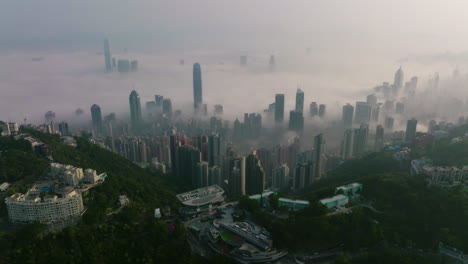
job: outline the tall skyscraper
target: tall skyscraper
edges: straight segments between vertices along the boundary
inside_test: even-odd
[[[167,98],[163,100],[162,105],[162,110],[163,114],[164,114],[169,117],[173,116],[172,115],[172,104],[170,99]]]
[[[220,164],[220,155],[221,143],[219,134],[212,134],[208,136],[208,163],[210,167],[213,166],[219,166]]]
[[[394,122],[394,118],[390,117],[392,116],[387,116],[385,119],[385,121],[384,126],[386,130],[391,131],[393,130]]]
[[[228,172],[229,192],[232,197],[240,196],[246,194],[246,157],[240,158],[228,158],[228,164],[229,168]]]
[[[377,104],[377,96],[376,98],[375,94],[371,94],[367,96],[367,100],[366,101],[369,105],[373,106]]]
[[[304,92],[302,90],[298,88],[296,94],[296,98],[295,111],[298,112],[303,113],[304,103]]]
[[[350,159],[353,157],[354,137],[354,130],[352,129],[346,129],[344,135],[342,146],[342,158],[345,159]]]
[[[112,65],[111,58],[110,47],[109,40],[106,38],[104,41],[104,48],[105,66],[107,72],[112,71]]]
[[[383,149],[384,137],[384,128],[380,125],[378,125],[376,129],[375,144],[374,148],[377,153]]]
[[[275,99],[275,121],[279,123],[282,123],[284,119],[284,103],[285,97],[284,99],[284,94],[276,94]]]
[[[403,114],[405,110],[405,104],[402,102],[397,102],[396,105],[395,113],[399,114]]]
[[[313,117],[318,115],[318,106],[316,102],[312,102],[310,105],[310,116]]]
[[[413,119],[407,121],[406,131],[405,136],[405,141],[408,142],[412,142],[416,135],[417,122],[418,122],[417,120],[413,118]]]
[[[372,107],[366,102],[356,102],[356,107],[355,116],[354,120],[356,124],[360,125],[361,124],[368,124],[370,123],[371,111]]]
[[[369,128],[367,124],[362,124],[359,129],[355,129],[354,132],[353,154],[354,157],[357,157],[361,155],[367,151],[367,143],[369,131]]]
[[[193,187],[197,185],[197,164],[201,162],[201,154],[199,150],[189,145],[184,145],[176,148],[176,153],[175,157],[176,161],[175,163],[176,171],[176,176],[185,183]]]
[[[293,182],[293,187],[295,190],[299,190],[304,188],[311,184],[316,176],[314,174],[314,170],[316,166],[314,168],[314,163],[310,162],[306,162],[304,163],[299,163],[295,168],[295,170]]]
[[[62,122],[58,124],[58,127],[61,135],[64,136],[68,136],[70,135],[69,131],[68,124],[67,122]]]
[[[289,179],[290,170],[286,163],[283,163],[275,168],[273,171],[272,181],[271,186],[274,188],[276,188],[280,191],[284,191],[288,185]]]
[[[324,159],[325,151],[325,139],[324,139],[322,134],[318,134],[314,139],[314,177],[318,179],[319,178],[321,178],[324,174],[325,163]]]
[[[347,103],[344,107],[343,105],[342,114],[342,121],[345,128],[351,128],[353,123],[353,120],[354,108],[352,105],[348,104]]]
[[[294,111],[290,111],[289,124],[289,129],[295,131],[302,131],[304,127],[304,118],[302,112]]]
[[[96,135],[101,136],[102,136],[102,116],[100,107],[96,104],[93,104],[91,107],[91,113],[93,128]]]
[[[393,94],[397,96],[400,90],[403,86],[404,76],[401,65],[400,67],[395,74],[394,78],[394,82],[393,87],[394,91]]]
[[[199,163],[197,163],[196,168],[196,182],[194,187],[198,188],[207,187],[209,183],[209,173],[208,171],[209,167],[207,162],[203,161]]]
[[[140,123],[142,120],[142,116],[141,107],[140,98],[138,94],[134,89],[129,96],[130,110],[132,125],[135,127],[137,127]]]
[[[265,186],[265,174],[259,160],[254,150],[254,152],[248,155],[246,159],[245,173],[246,177],[245,178],[246,184],[245,186],[246,190],[246,194],[250,195],[263,193]]]
[[[326,105],[324,104],[320,104],[319,106],[318,115],[319,117],[324,118],[326,114]]]
[[[193,67],[193,82],[194,102],[194,108],[196,109],[201,108],[203,103],[202,94],[202,84],[201,67],[199,63],[195,63]]]

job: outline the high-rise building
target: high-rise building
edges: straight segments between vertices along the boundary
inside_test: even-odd
[[[346,129],[345,131],[343,140],[342,145],[342,158],[345,159],[350,159],[353,157],[354,137],[354,130],[352,129]]]
[[[298,88],[296,93],[296,97],[295,110],[297,112],[303,113],[304,103],[304,92],[300,89]]]
[[[316,102],[312,102],[310,105],[310,116],[313,117],[318,115],[318,106]]]
[[[289,124],[289,129],[295,131],[302,131],[304,127],[304,118],[302,112],[294,111],[290,111]]]
[[[117,68],[120,73],[124,73],[131,72],[131,65],[130,60],[126,59],[119,59],[117,62]]]
[[[91,113],[93,128],[95,135],[99,135],[98,136],[102,135],[102,116],[100,107],[96,104],[93,104],[91,107]]]
[[[384,128],[380,125],[378,125],[376,129],[375,144],[374,148],[377,153],[383,149],[384,137]]]
[[[356,107],[355,116],[354,120],[356,124],[360,125],[361,124],[368,124],[370,123],[371,111],[372,108],[371,105],[366,102],[356,102]]]
[[[107,72],[113,71],[112,70],[111,55],[110,51],[110,47],[109,40],[106,38],[104,41],[104,49],[105,67]]]
[[[202,107],[203,102],[202,95],[202,84],[201,67],[199,63],[195,63],[193,67],[193,82],[194,102],[194,108],[197,109],[201,107]]]
[[[272,183],[272,173],[273,157],[272,153],[269,149],[263,148],[257,148],[256,151],[257,156],[260,161],[260,163],[265,173],[266,183],[269,187]]]
[[[69,131],[68,124],[67,122],[62,122],[58,124],[59,130],[61,135],[64,136],[68,136],[70,135]]]
[[[131,72],[135,72],[138,71],[138,60],[132,60],[130,63],[130,68]]]
[[[405,104],[402,102],[397,102],[396,105],[395,113],[399,114],[403,114],[405,110]]]
[[[172,104],[170,99],[167,98],[163,100],[162,106],[162,110],[163,114],[164,114],[169,117],[173,116],[172,115]]]
[[[405,136],[405,141],[408,142],[412,142],[414,139],[416,135],[417,122],[418,122],[417,120],[413,118],[413,119],[407,121],[406,131]]]
[[[210,167],[213,166],[219,166],[220,164],[220,155],[221,143],[219,134],[212,134],[208,136],[208,163]]]
[[[353,123],[353,120],[354,108],[352,105],[348,104],[347,103],[344,107],[343,105],[342,114],[342,121],[345,128],[351,128]]]
[[[314,139],[314,177],[318,179],[324,176],[324,170],[325,162],[324,158],[325,154],[325,139],[324,139],[322,134],[318,134]]]
[[[367,151],[367,142],[368,140],[369,128],[367,124],[362,124],[359,129],[355,129],[354,132],[353,153],[353,157],[357,157],[363,154]]]
[[[393,82],[393,95],[397,95],[400,91],[400,90],[403,86],[403,80],[404,76],[403,75],[403,71],[400,65],[400,68],[396,71],[395,76],[395,78]]]
[[[384,127],[387,131],[391,131],[393,130],[394,122],[394,118],[390,116],[387,116],[385,119]]]
[[[279,123],[282,123],[284,119],[284,101],[285,99],[284,94],[276,94],[275,99],[275,121]]]
[[[366,102],[371,106],[373,106],[377,104],[377,96],[376,98],[375,94],[371,94],[367,96],[367,98]]]
[[[381,105],[383,104],[379,103],[377,104],[373,106],[372,105],[371,116],[371,122],[378,123],[379,121]]]
[[[209,183],[209,167],[207,162],[203,161],[199,163],[197,163],[196,168],[196,182],[194,187],[198,188],[207,187]]]
[[[259,160],[254,150],[254,152],[248,155],[246,159],[245,173],[245,180],[246,184],[245,186],[246,190],[246,194],[251,195],[256,194],[263,193],[265,186],[265,174]]]
[[[138,126],[142,120],[141,106],[140,102],[140,98],[138,94],[134,89],[129,96],[130,110],[132,124],[134,128]]]
[[[386,100],[384,104],[384,109],[385,113],[392,113],[394,110],[394,101],[390,100]]]
[[[223,106],[219,104],[218,104],[214,106],[214,114],[217,115],[223,115]]]
[[[307,162],[303,163],[299,163],[295,168],[295,170],[293,182],[293,187],[295,190],[299,190],[304,188],[311,184],[314,180],[316,176],[313,174],[317,173],[316,166],[314,166],[314,163],[310,162]]]
[[[276,167],[273,171],[273,173],[271,187],[276,188],[280,191],[284,191],[288,187],[290,170],[286,163],[283,163]]]
[[[228,172],[229,192],[232,197],[242,196],[246,194],[246,161],[245,156],[241,158],[229,158],[227,163],[228,163],[229,168]]]
[[[176,161],[175,163],[176,171],[176,176],[186,184],[193,186],[196,186],[197,181],[196,174],[197,168],[197,164],[201,162],[201,154],[199,150],[189,145],[183,145],[176,148],[176,153],[175,157]]]
[[[324,118],[326,113],[326,105],[324,104],[320,104],[319,107],[318,111],[318,115],[320,118]]]

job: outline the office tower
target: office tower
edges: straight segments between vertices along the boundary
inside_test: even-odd
[[[342,144],[342,158],[345,159],[350,159],[353,157],[354,137],[354,130],[352,129],[346,129],[344,133],[344,136]]]
[[[219,104],[218,104],[214,106],[214,114],[217,115],[223,115],[223,106]]]
[[[228,172],[229,192],[232,197],[236,197],[241,196],[246,194],[246,161],[245,156],[241,158],[232,158],[228,159],[228,164],[229,168]]]
[[[371,110],[371,122],[378,123],[379,121],[381,105],[383,104],[379,103],[375,105],[374,105]]]
[[[149,101],[145,103],[145,107],[146,113],[150,115],[151,116],[155,115],[156,113],[156,105],[155,101]]]
[[[164,114],[169,117],[173,116],[172,115],[172,104],[170,99],[167,98],[163,100],[162,109],[163,114]]]
[[[325,139],[324,139],[322,134],[318,134],[314,139],[314,177],[318,179],[324,176],[324,165],[325,145]]]
[[[197,109],[203,104],[202,93],[202,84],[201,67],[199,63],[195,63],[193,67],[193,82],[194,102],[194,108]]]
[[[367,143],[369,131],[369,128],[367,124],[362,124],[359,129],[355,129],[354,132],[353,153],[353,157],[357,157],[365,153],[367,149]]]
[[[304,118],[302,112],[294,111],[290,111],[289,124],[289,129],[298,132],[303,130],[304,126]]]
[[[248,57],[244,55],[242,56],[240,56],[240,65],[242,66],[246,66],[247,64],[247,59]]]
[[[361,124],[368,124],[370,123],[371,111],[372,107],[366,102],[356,102],[356,107],[355,116],[354,120],[356,124],[360,125]]]
[[[175,159],[176,159],[175,165],[176,171],[176,176],[186,184],[191,186],[195,186],[197,182],[196,175],[197,168],[197,164],[201,162],[201,154],[199,150],[189,145],[184,145],[176,147],[176,155]]]
[[[155,95],[155,101],[156,107],[163,109],[162,108],[164,97],[161,95]]]
[[[396,108],[395,112],[398,114],[403,114],[405,109],[405,104],[401,102],[397,102],[396,104]]]
[[[196,164],[196,182],[194,187],[197,188],[207,187],[209,183],[209,172],[208,163],[204,161],[201,162]]]
[[[394,122],[394,118],[390,117],[392,116],[387,116],[385,119],[384,127],[387,131],[391,131],[393,130]]]
[[[293,182],[293,187],[295,190],[299,190],[304,188],[311,184],[316,176],[313,174],[318,172],[314,172],[314,168],[315,170],[317,166],[314,166],[314,163],[310,162],[305,162],[307,163],[299,163],[295,168],[295,170]]]
[[[127,59],[119,59],[117,62],[117,68],[120,73],[126,73],[131,71],[131,64],[129,60]]]
[[[254,152],[248,155],[246,159],[245,166],[245,182],[246,182],[245,186],[246,194],[250,195],[263,193],[265,186],[265,174],[259,160],[254,150]]]
[[[384,137],[384,128],[380,125],[378,125],[376,129],[375,144],[375,151],[378,152],[382,150],[383,149]]]
[[[320,118],[324,118],[326,113],[326,105],[322,104],[319,105],[318,115]]]
[[[394,109],[394,101],[390,100],[386,100],[384,104],[384,109],[385,113],[392,113]]]
[[[273,174],[272,178],[271,187],[278,189],[280,191],[285,191],[287,188],[289,184],[289,178],[290,172],[289,168],[286,163],[283,163],[278,166],[273,170]]]
[[[269,67],[272,72],[275,68],[275,57],[276,56],[272,55],[270,57],[269,63]]]
[[[284,119],[284,103],[285,97],[284,99],[284,94],[276,94],[275,99],[275,121],[279,123],[282,123]]]
[[[131,72],[136,72],[138,69],[138,60],[132,60],[130,64],[130,68]]]
[[[377,96],[376,98],[375,94],[371,94],[367,96],[367,98],[366,102],[371,106],[375,106],[377,103]]]
[[[220,153],[221,143],[219,134],[212,134],[208,136],[208,153],[207,158],[209,166],[216,166],[220,165]]]
[[[318,106],[316,102],[312,102],[310,105],[310,116],[313,117],[318,115]]]
[[[94,104],[91,107],[91,113],[93,128],[95,135],[100,136],[102,135],[102,119],[101,110],[99,106],[100,105]]]
[[[273,157],[272,153],[269,149],[263,148],[259,148],[257,149],[256,150],[256,154],[265,173],[265,180],[267,185],[270,186],[272,183],[272,173]]]
[[[403,84],[404,75],[402,70],[401,65],[400,67],[395,74],[393,87],[394,89],[394,95],[396,95],[398,94],[400,89],[402,88]]]
[[[139,125],[142,120],[141,106],[140,102],[140,98],[138,94],[134,89],[129,96],[130,110],[132,124],[134,128]]]
[[[296,97],[295,110],[297,112],[303,113],[304,103],[304,92],[300,89],[298,88],[296,93]]]
[[[213,166],[208,168],[208,186],[216,184],[217,185],[223,187],[224,184],[221,172],[221,168],[218,166]]]
[[[109,40],[106,38],[104,41],[104,49],[105,67],[107,72],[113,71],[112,70],[111,58],[110,47]]]
[[[345,128],[351,128],[353,123],[353,120],[354,108],[352,105],[348,104],[347,103],[344,107],[343,105],[342,114],[342,121]]]
[[[418,122],[417,120],[413,118],[413,119],[407,121],[406,131],[405,136],[405,141],[408,142],[412,142],[414,139],[416,135],[417,122]]]
[[[61,135],[64,136],[68,136],[70,135],[69,131],[68,124],[67,122],[62,122],[58,124],[59,130]]]

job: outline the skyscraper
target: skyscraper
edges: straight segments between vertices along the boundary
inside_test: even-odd
[[[314,177],[318,179],[319,178],[321,178],[324,174],[324,165],[325,139],[324,139],[322,134],[318,134],[314,139]]]
[[[295,110],[297,112],[303,113],[304,103],[304,92],[300,89],[298,88],[296,93],[296,97]]]
[[[396,105],[395,113],[398,114],[403,114],[405,110],[405,104],[402,102],[397,102]]]
[[[354,120],[356,124],[360,125],[361,124],[369,124],[371,115],[371,109],[372,109],[371,105],[366,102],[356,102],[355,120],[354,118]]]
[[[284,118],[284,94],[276,94],[275,99],[275,121],[279,123],[283,122]]]
[[[284,191],[288,185],[288,181],[290,172],[289,168],[286,163],[283,163],[275,168],[273,171],[272,181],[271,186],[274,188],[276,188],[281,191]]]
[[[293,187],[295,190],[299,190],[304,188],[311,184],[316,176],[314,174],[314,167],[314,163],[310,162],[305,162],[303,163],[299,163],[295,168],[295,170],[293,182]]]
[[[201,67],[199,63],[195,63],[193,67],[193,82],[194,102],[194,108],[196,109],[201,108],[203,103],[202,94],[202,84]]]
[[[394,79],[393,90],[394,88],[393,94],[397,96],[400,90],[403,86],[404,75],[402,69],[401,65],[400,67],[395,74]]]
[[[220,153],[221,143],[219,134],[212,134],[208,136],[208,163],[210,167],[213,166],[219,166],[220,164]]]
[[[295,131],[302,131],[304,127],[304,118],[302,112],[294,111],[290,111],[289,124],[289,129]]]
[[[246,194],[251,195],[256,194],[263,193],[265,186],[265,174],[258,158],[254,150],[253,153],[249,154],[246,159],[245,174],[245,178],[246,186],[245,184]]]
[[[371,94],[367,96],[367,100],[366,101],[369,105],[373,106],[377,104],[377,96],[376,98],[375,94]]]
[[[228,158],[228,164],[229,168],[228,173],[229,191],[230,195],[234,197],[244,195],[246,194],[246,161],[245,156],[241,158]]]
[[[130,110],[132,125],[135,127],[137,127],[141,121],[142,119],[141,107],[140,98],[138,94],[134,89],[129,96]]]
[[[413,119],[407,121],[406,131],[405,136],[405,141],[408,142],[412,142],[416,135],[417,122],[418,122],[417,120],[413,118]]]
[[[318,112],[318,116],[322,118],[324,118],[326,113],[326,105],[324,104],[320,104],[319,107]]]
[[[354,130],[352,129],[346,129],[344,135],[342,146],[342,158],[345,159],[350,159],[353,157],[354,137]]]
[[[353,152],[353,156],[357,157],[361,155],[366,152],[367,148],[367,143],[369,131],[369,128],[367,124],[361,124],[360,128],[354,130],[354,135]]]
[[[173,116],[172,115],[172,104],[170,99],[167,98],[163,100],[162,105],[162,110],[163,114],[164,114],[169,117]]]
[[[316,102],[312,102],[310,105],[310,116],[313,117],[318,115],[318,106]]]
[[[348,104],[347,103],[344,107],[343,105],[342,116],[342,121],[345,128],[351,128],[353,123],[353,120],[354,108],[352,105]]]
[[[208,163],[204,161],[201,162],[196,164],[196,182],[194,187],[198,188],[207,187],[209,183],[209,181]]]
[[[96,104],[93,104],[91,107],[91,114],[93,127],[95,134],[101,136],[102,134],[102,116],[100,107]]]
[[[105,63],[105,67],[107,72],[112,71],[112,66],[111,57],[109,41],[107,38],[104,41],[104,51]]]
[[[201,162],[201,154],[199,150],[189,145],[184,145],[176,148],[176,158],[175,156],[176,161],[175,165],[176,169],[176,176],[185,183],[193,187],[197,185],[197,164]]]
[[[380,125],[378,125],[376,129],[375,144],[374,148],[377,153],[383,149],[384,137],[384,128]]]
[[[385,119],[385,121],[384,126],[386,130],[391,131],[393,130],[394,122],[394,118],[390,117],[392,116],[387,116]]]

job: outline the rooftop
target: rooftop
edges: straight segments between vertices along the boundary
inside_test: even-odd
[[[197,206],[204,205],[209,203],[214,202],[221,198],[224,191],[222,188],[217,185],[213,185],[206,187],[179,194],[175,195],[184,205],[193,206]]]
[[[348,199],[348,197],[344,195],[340,195],[342,194],[331,197],[323,199],[322,199],[319,201],[323,204],[326,204],[333,203],[337,201],[340,201]]]

